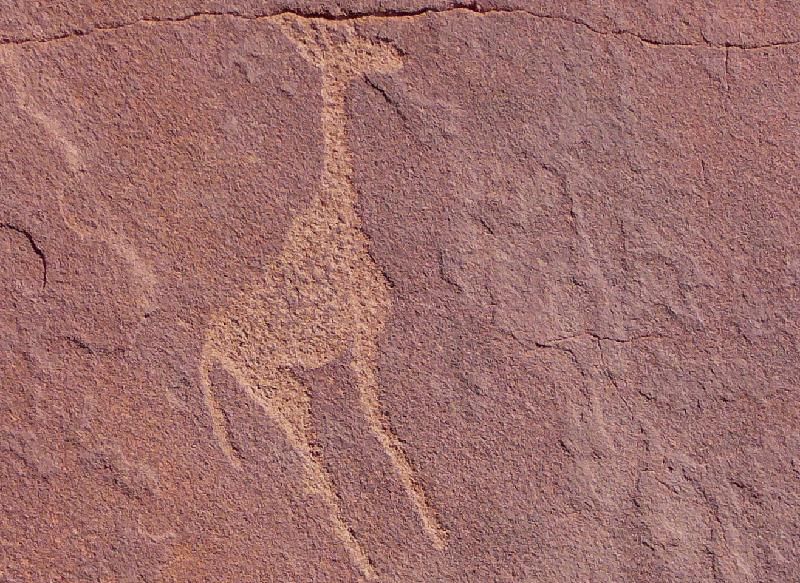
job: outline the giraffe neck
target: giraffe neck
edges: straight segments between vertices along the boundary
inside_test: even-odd
[[[356,220],[355,209],[357,194],[352,182],[353,176],[352,158],[347,145],[347,116],[345,107],[347,91],[350,79],[340,71],[325,68],[323,74],[321,123],[323,132],[323,165],[321,181],[322,190],[319,200],[321,205],[336,211],[349,221]]]

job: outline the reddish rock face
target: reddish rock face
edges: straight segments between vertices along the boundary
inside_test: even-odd
[[[800,40],[792,7],[611,2],[604,5],[499,2],[461,8],[446,2],[241,2],[54,2],[45,7],[0,1],[0,581],[374,581],[396,582],[467,581],[792,581],[800,579],[800,352],[798,314],[800,183]]]

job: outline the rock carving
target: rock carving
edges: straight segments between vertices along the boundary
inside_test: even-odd
[[[350,352],[352,372],[357,383],[363,413],[402,482],[423,529],[437,550],[444,547],[446,534],[437,521],[415,477],[411,465],[380,406],[376,364],[377,338],[384,328],[391,311],[389,284],[368,253],[369,244],[355,207],[357,193],[352,181],[353,171],[351,157],[346,145],[346,93],[352,81],[369,72],[390,72],[403,66],[395,48],[360,37],[350,25],[311,21],[288,16],[280,22],[284,32],[306,60],[320,69],[322,76],[322,125],[324,149],[320,196],[292,222],[282,249],[258,283],[233,299],[227,307],[212,316],[201,357],[202,390],[217,440],[234,467],[242,468],[242,458],[231,443],[226,417],[212,390],[211,373],[215,365],[224,368],[281,429],[292,448],[302,456],[309,488],[323,499],[330,512],[332,527],[365,578],[374,578],[375,573],[366,552],[344,520],[329,474],[314,448],[310,425],[310,393],[292,370],[318,368]]]

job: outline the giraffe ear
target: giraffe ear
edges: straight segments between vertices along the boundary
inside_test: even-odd
[[[282,17],[279,21],[282,32],[292,43],[301,54],[305,60],[316,65],[320,64],[323,58],[322,47],[324,47],[327,40],[327,35],[324,26],[312,21],[294,16],[287,15]]]
[[[390,40],[365,27],[357,25],[337,28],[341,38],[340,44],[347,47],[345,52],[355,69],[364,71],[371,70],[375,71],[388,72],[402,68],[403,64],[403,52]]]
[[[402,68],[404,65],[404,61],[403,54],[398,47],[391,43],[381,42],[381,63],[382,65],[381,70],[385,72],[395,71]]]

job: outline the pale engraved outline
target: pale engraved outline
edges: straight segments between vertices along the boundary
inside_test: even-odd
[[[280,19],[280,28],[305,60],[321,71],[323,152],[322,194],[293,220],[280,254],[266,270],[261,281],[233,299],[225,309],[212,315],[201,356],[200,376],[204,400],[211,417],[213,433],[234,468],[243,469],[243,455],[232,445],[229,421],[212,391],[211,374],[215,364],[224,368],[282,431],[291,447],[300,455],[309,478],[305,487],[319,495],[329,510],[332,528],[365,579],[375,579],[376,573],[367,553],[345,522],[332,482],[310,433],[310,393],[290,371],[293,366],[315,369],[349,352],[363,414],[400,479],[426,535],[436,550],[444,549],[448,534],[438,521],[402,447],[380,405],[377,372],[377,340],[392,313],[388,281],[368,253],[369,244],[355,207],[358,194],[353,183],[352,159],[346,143],[346,96],[352,82],[370,72],[392,72],[404,64],[393,46],[372,42],[357,34],[352,24],[319,22],[288,16]]]

